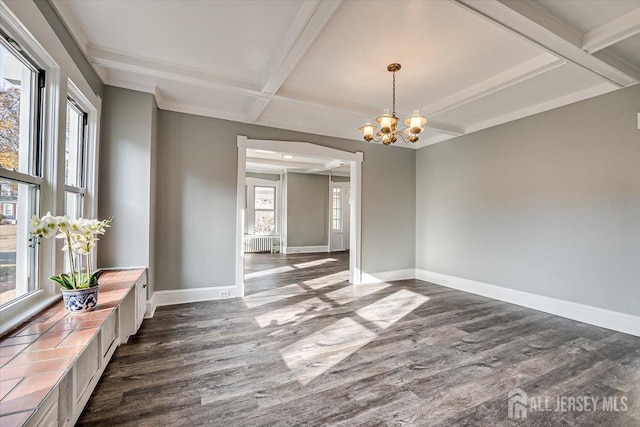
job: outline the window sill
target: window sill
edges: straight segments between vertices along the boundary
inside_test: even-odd
[[[39,290],[16,301],[11,303],[2,309],[0,316],[2,320],[0,327],[0,337],[4,334],[37,314],[62,298],[60,293],[51,294],[44,290]]]

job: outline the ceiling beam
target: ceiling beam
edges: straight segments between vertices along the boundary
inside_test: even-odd
[[[454,0],[455,3],[523,38],[557,56],[571,62],[620,87],[630,86],[640,81],[640,71],[614,60],[604,61],[582,50],[582,41],[580,37],[546,13],[533,3],[528,1],[498,0],[477,1],[471,0]]]
[[[530,106],[520,110],[514,111],[504,115],[470,125],[466,128],[469,133],[475,132],[481,130],[547,111],[573,103],[604,94],[616,89],[610,82],[605,82],[598,85],[552,99],[539,104]]]
[[[305,0],[297,14],[290,28],[268,67],[262,82],[261,92],[274,95],[282,85],[338,8],[342,0]],[[264,98],[255,100],[247,113],[245,121],[254,124],[271,101]]]
[[[457,108],[476,100],[531,78],[565,64],[567,62],[552,55],[546,53],[493,76],[449,96],[430,105],[420,109],[422,115],[426,117],[435,116]]]
[[[640,7],[632,11],[608,22],[584,34],[582,38],[582,49],[588,53],[592,54],[637,34],[640,33]]]
[[[136,57],[94,46],[89,46],[90,61],[107,69],[117,70],[157,79],[162,79],[216,90],[227,93],[286,103],[343,114],[349,114],[362,120],[366,120],[377,112],[376,108],[359,107],[352,105],[345,106],[339,103],[335,103],[325,100],[308,100],[301,97],[289,95],[285,96],[265,93],[249,82],[233,80],[227,77],[212,74],[186,68],[172,64]],[[456,125],[431,120],[426,126],[446,133],[459,135],[464,133],[464,129]],[[235,118],[230,120],[246,122],[246,114],[240,118]],[[125,80],[119,79],[120,86]],[[211,117],[228,118],[215,115]],[[343,138],[351,138],[343,134]]]

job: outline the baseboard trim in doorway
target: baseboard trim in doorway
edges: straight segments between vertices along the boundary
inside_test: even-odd
[[[405,269],[403,270],[396,270],[380,272],[369,273],[363,272],[362,275],[361,284],[368,284],[385,282],[399,280],[415,279],[415,269]]]
[[[416,279],[463,291],[514,304],[604,328],[633,335],[640,336],[640,317],[559,299],[534,294],[439,273],[424,270],[416,269]]]
[[[174,290],[158,291],[154,292],[147,304],[147,309],[144,317],[153,317],[156,307],[197,302],[235,298],[237,289],[235,286],[226,286],[224,287],[217,287],[197,288]]]
[[[283,253],[286,254],[309,253],[318,253],[329,252],[329,249],[327,245],[322,246],[311,246],[289,247],[283,247]]]

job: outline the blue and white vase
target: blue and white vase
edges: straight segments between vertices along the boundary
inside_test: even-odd
[[[92,286],[92,287],[81,289],[74,289],[70,290],[66,289],[62,289],[63,299],[65,307],[70,313],[81,313],[93,311],[96,307],[98,302],[98,294],[99,286]]]

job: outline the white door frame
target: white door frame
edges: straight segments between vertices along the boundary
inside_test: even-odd
[[[350,190],[353,198],[350,211],[350,231],[349,282],[353,284],[360,284],[362,280],[361,263],[361,169],[363,158],[363,152],[349,152],[305,142],[296,142],[269,140],[257,140],[249,139],[245,136],[237,135],[238,155],[236,240],[236,296],[244,297],[244,258],[243,247],[245,200],[246,149],[259,149],[298,155],[316,156],[340,160],[350,163]]]

